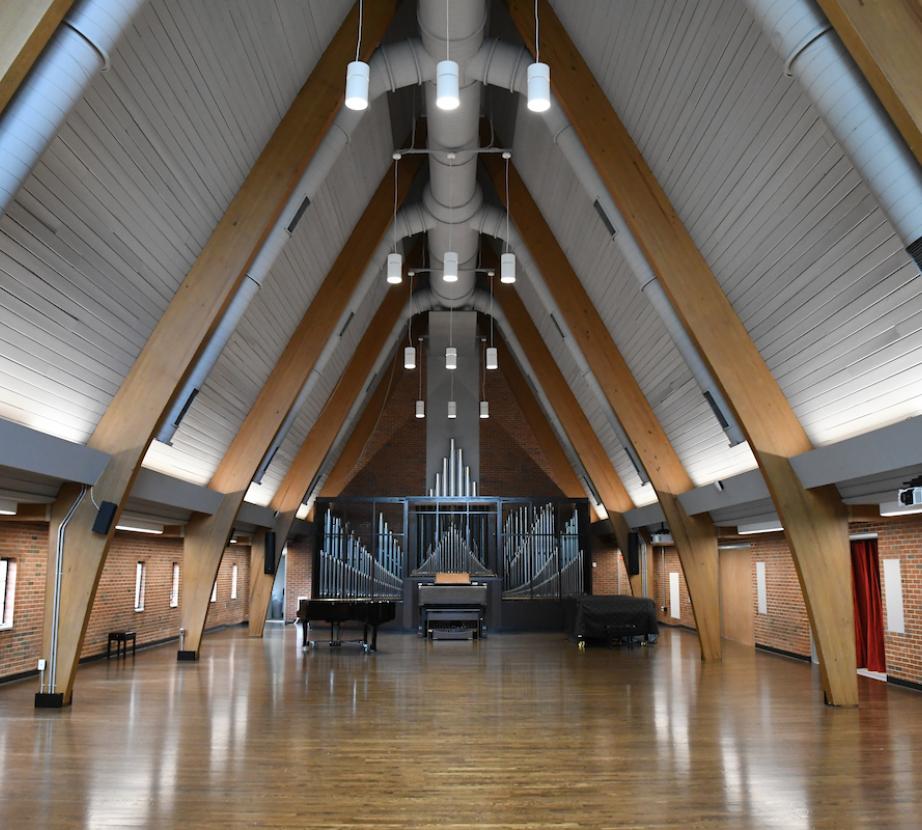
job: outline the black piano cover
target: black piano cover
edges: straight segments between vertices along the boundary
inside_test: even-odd
[[[615,637],[635,635],[658,635],[658,628],[655,603],[651,598],[619,596],[586,596],[575,600],[575,606],[572,611],[570,634],[575,637],[608,639]]]

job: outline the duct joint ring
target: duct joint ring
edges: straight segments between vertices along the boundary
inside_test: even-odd
[[[65,18],[61,23],[67,27],[82,39],[95,51],[102,61],[102,66],[101,71],[106,72],[110,67],[110,58],[108,52],[98,45],[87,33],[82,30],[70,20]]]
[[[799,56],[824,35],[832,30],[832,26],[828,22],[811,30],[794,48],[786,59],[784,67],[784,74],[788,77],[793,77],[793,65]]]

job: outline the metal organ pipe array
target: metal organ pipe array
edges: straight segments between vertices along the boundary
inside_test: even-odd
[[[450,438],[450,453],[442,459],[442,472],[435,474],[434,487],[429,489],[429,497],[459,497],[468,498],[477,497],[477,482],[471,480],[470,467],[463,464],[463,450],[456,446],[455,438]]]
[[[536,510],[524,505],[510,512],[503,526],[503,598],[553,598],[583,593],[583,557],[579,542],[578,514],[575,510],[558,535],[556,509],[549,503]]]
[[[404,555],[397,535],[392,532],[384,518],[383,514],[379,514],[375,541],[376,553],[372,553],[357,534],[328,508],[324,515],[324,530],[319,567],[320,581],[318,596],[324,598],[399,598],[402,594],[404,566]]]

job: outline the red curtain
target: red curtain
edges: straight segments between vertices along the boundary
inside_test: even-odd
[[[851,551],[854,591],[854,612],[856,636],[857,667],[879,672],[886,672],[882,603],[877,545],[877,540],[856,540],[851,542]]]

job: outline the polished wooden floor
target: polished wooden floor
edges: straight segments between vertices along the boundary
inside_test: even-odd
[[[23,828],[615,828],[922,828],[922,695],[862,679],[862,708],[836,711],[820,705],[815,669],[805,664],[728,644],[724,664],[703,666],[692,634],[668,629],[653,649],[579,651],[560,635],[497,635],[480,644],[449,642],[428,644],[408,635],[383,635],[377,656],[349,649],[301,654],[294,629],[269,628],[265,641],[248,640],[241,628],[207,638],[201,663],[176,665],[171,647],[142,652],[133,660],[82,666],[72,710],[36,713],[31,705],[33,681],[0,688],[0,828]]]

